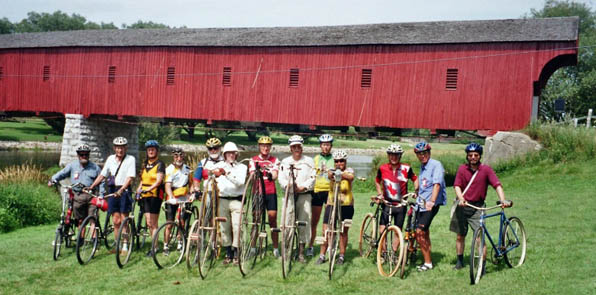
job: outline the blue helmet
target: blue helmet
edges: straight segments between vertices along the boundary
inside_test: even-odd
[[[150,147],[154,147],[158,149],[159,149],[159,143],[155,140],[148,140],[145,144],[145,149],[149,148]]]
[[[414,152],[416,153],[426,151],[430,151],[431,149],[431,145],[424,141],[420,141],[422,142],[417,143],[414,148]]]
[[[466,146],[465,151],[467,153],[472,152],[476,152],[480,154],[481,155],[483,154],[483,150],[482,146],[476,143],[472,142]]]

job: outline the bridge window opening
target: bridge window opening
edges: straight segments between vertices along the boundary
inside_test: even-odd
[[[361,78],[361,88],[370,88],[372,83],[372,69],[362,69]]]
[[[457,90],[458,74],[458,69],[452,69],[447,69],[446,80],[446,90]]]
[[[48,81],[50,77],[50,66],[44,66],[43,69],[43,81]]]
[[[0,82],[3,78],[3,67],[0,67]]]
[[[175,73],[175,67],[168,67],[167,72],[167,79],[166,84],[169,85],[174,85]]]
[[[116,66],[109,66],[108,75],[108,83],[114,83],[115,81],[116,70]]]
[[[225,86],[231,86],[231,82],[232,68],[230,67],[224,67],[223,70],[222,85]]]
[[[293,68],[291,69],[290,70],[290,74],[289,87],[296,88],[298,87],[299,83],[299,69],[297,68]]]

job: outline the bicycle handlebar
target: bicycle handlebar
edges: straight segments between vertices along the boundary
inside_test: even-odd
[[[507,200],[506,199],[504,203],[501,203],[501,201],[497,201],[497,203],[495,206],[489,207],[479,207],[472,205],[467,202],[464,203],[465,206],[470,207],[477,210],[486,211],[498,208],[503,208],[501,209],[512,207],[514,202]],[[504,205],[505,205],[505,207],[501,206]]]

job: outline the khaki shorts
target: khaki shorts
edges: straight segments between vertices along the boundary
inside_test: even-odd
[[[475,232],[480,226],[480,219],[482,211],[478,210],[468,207],[463,207],[459,206],[455,209],[455,213],[454,213],[450,223],[450,231],[451,231],[463,236],[466,236],[468,231],[468,225],[472,228],[472,232]],[[483,202],[479,204],[472,204],[478,207],[485,207]]]

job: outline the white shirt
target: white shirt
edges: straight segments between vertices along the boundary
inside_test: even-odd
[[[168,182],[172,184],[172,189],[184,187],[184,186],[188,185],[189,180],[189,176],[192,172],[189,166],[184,163],[179,170],[174,164],[170,164],[166,169],[166,173],[165,180],[166,184]]]
[[[115,186],[122,186],[125,184],[127,177],[136,178],[136,161],[134,157],[130,155],[126,155],[119,170],[118,167],[120,165],[120,161],[118,161],[116,155],[110,155],[107,159],[101,173],[106,178],[111,175],[115,176]],[[116,175],[117,169],[119,173]]]
[[[291,155],[281,161],[280,169],[278,177],[278,181],[281,187],[285,190],[285,189],[289,182],[289,170],[290,164],[294,164],[294,166],[298,170],[294,170],[295,178],[295,184],[298,186],[303,187],[307,190],[304,192],[312,191],[314,186],[316,173],[314,162],[312,158],[304,155],[296,162]]]
[[[244,187],[246,179],[247,173],[247,166],[243,164],[237,162],[230,164],[224,161],[216,163],[214,168],[224,168],[225,173],[216,178],[218,188],[220,192],[220,197],[235,197],[242,196],[244,192]]]
[[[207,186],[208,186],[208,179],[203,172],[206,170],[211,170],[215,169],[217,164],[221,164],[224,160],[223,156],[221,154],[218,158],[214,159],[210,158],[210,157],[202,159],[200,163],[203,171],[202,173],[203,177],[202,182],[203,180],[203,187],[205,191],[209,190]]]

